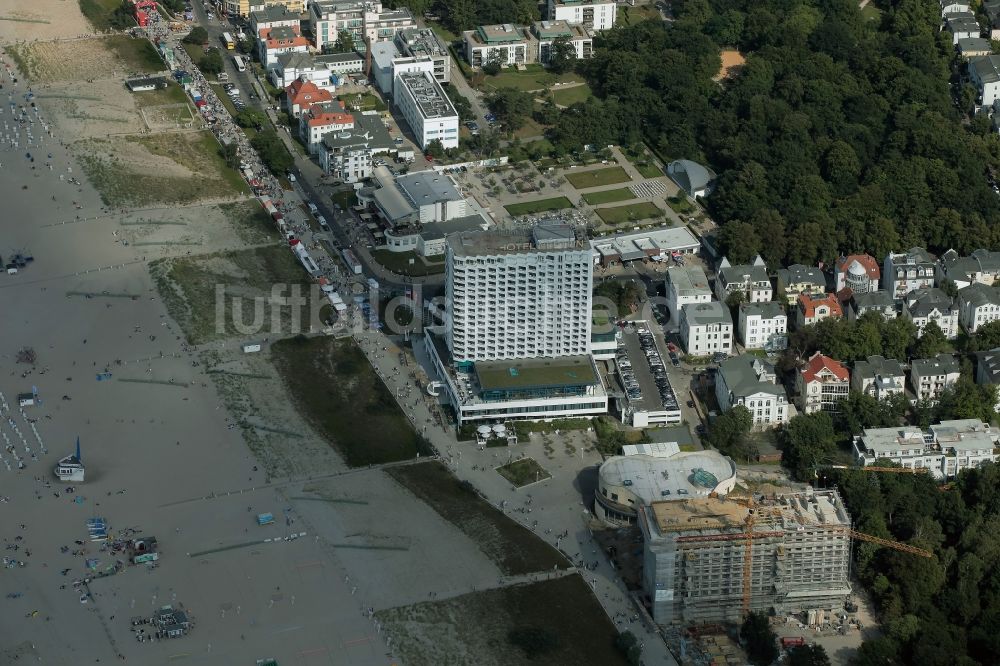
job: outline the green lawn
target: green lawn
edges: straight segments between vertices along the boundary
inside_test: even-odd
[[[552,571],[553,567],[566,568],[568,563],[563,556],[551,546],[482,499],[470,484],[460,481],[442,464],[436,461],[424,463],[392,467],[385,470],[395,480],[469,537],[497,566],[505,575],[517,575],[540,571]],[[367,427],[362,425],[361,430],[367,432]]]
[[[376,374],[362,351],[353,340],[338,340],[328,337],[307,338],[300,336],[275,342],[271,347],[272,357],[299,412],[311,426],[344,457],[347,464],[357,467],[415,458],[419,452],[424,455],[432,453],[408,421],[390,392]]]
[[[620,6],[618,9],[617,19],[622,25],[626,26],[636,24],[648,20],[663,21],[658,9],[651,5],[629,6]]]
[[[634,163],[635,167],[644,178],[656,178],[664,175],[664,171],[654,163],[648,162],[642,162],[640,163]]]
[[[496,468],[496,471],[505,479],[518,488],[550,478],[552,476],[532,458],[524,458]]]
[[[138,107],[142,108],[172,104],[191,103],[190,99],[181,86],[173,81],[169,81],[167,88],[133,93],[133,97]]]
[[[661,215],[663,212],[660,208],[649,202],[644,202],[624,206],[604,208],[600,208],[595,211],[600,218],[607,224],[614,225],[651,218]]]
[[[191,60],[197,65],[199,61],[205,54],[205,52],[201,45],[194,44],[183,42],[181,44]]]
[[[386,110],[386,106],[378,97],[371,93],[364,93],[362,94],[354,94],[340,95],[337,99],[343,102],[345,106],[348,110],[352,110],[369,111],[369,110],[382,111]]]
[[[541,90],[552,87],[555,83],[584,82],[583,78],[579,75],[574,73],[567,73],[560,75],[555,74],[547,70],[540,65],[527,65],[525,71],[519,71],[515,69],[508,69],[494,76],[484,76],[483,87],[493,89],[512,88],[523,91]]]
[[[373,252],[373,258],[385,268],[399,275],[421,276],[444,273],[446,264],[442,261],[438,262],[426,263],[414,252],[393,252],[389,250],[380,250]]]
[[[513,216],[518,216],[550,211],[560,210],[574,207],[568,198],[564,197],[556,197],[552,198],[507,205],[505,207],[509,214]]]
[[[126,35],[116,35],[106,38],[105,42],[126,65],[133,71],[147,73],[155,73],[167,69],[166,65],[153,45],[146,38],[133,38]]]
[[[676,197],[670,197],[666,200],[668,205],[671,209],[679,214],[686,214],[695,210],[695,206],[684,196],[680,196]]]
[[[122,3],[118,0],[79,0],[79,6],[81,11],[96,31],[104,31],[111,27],[109,20],[111,15]]]
[[[613,166],[594,170],[577,172],[566,174],[567,180],[577,189],[582,189],[619,183],[628,182],[632,180],[621,166]]]
[[[583,195],[583,199],[589,204],[594,205],[634,199],[635,196],[628,187],[589,193]]]
[[[235,117],[238,113],[236,108],[231,99],[221,84],[209,84],[223,105],[227,110],[231,116]]]
[[[556,88],[552,90],[552,95],[554,100],[557,105],[568,106],[579,102],[583,102],[592,97],[593,93],[588,85],[584,84],[576,86],[564,88]]]
[[[352,189],[350,190],[344,190],[336,193],[331,196],[333,203],[338,204],[341,208],[341,210],[345,211],[357,204],[357,199],[356,192]]]

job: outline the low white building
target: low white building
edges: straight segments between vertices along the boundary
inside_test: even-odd
[[[738,312],[738,329],[741,343],[745,349],[762,349],[768,351],[777,351],[787,348],[788,341],[787,330],[788,319],[783,307],[778,302],[766,302],[762,303],[741,303]]]
[[[970,334],[976,333],[980,326],[1000,319],[1000,291],[995,287],[977,283],[961,289],[958,296],[959,322]]]
[[[673,330],[679,330],[680,316],[680,311],[683,306],[688,304],[707,303],[712,300],[712,294],[706,274],[700,266],[694,265],[690,266],[672,266],[668,268],[665,283],[666,300],[670,318],[668,326]]]
[[[960,379],[960,364],[955,356],[948,354],[940,354],[936,357],[927,359],[915,359],[911,361],[910,378],[914,394],[918,401],[927,401],[933,404],[937,401],[945,390],[953,386]]]
[[[788,421],[790,417],[790,407],[785,390],[777,381],[773,366],[759,358],[744,355],[728,359],[720,363],[716,377],[715,389],[717,401],[721,410],[726,412],[738,405],[746,407],[753,418],[753,428],[758,430],[776,427]]]
[[[727,259],[723,258],[718,270],[715,282],[715,292],[718,299],[724,303],[731,294],[738,291],[744,293],[744,301],[753,303],[771,301],[773,297],[773,289],[763,260],[758,254],[753,264],[732,266]]]
[[[939,289],[931,287],[910,292],[906,297],[903,308],[903,316],[911,320],[917,328],[917,338],[921,337],[927,325],[932,322],[936,323],[947,339],[955,339],[959,331],[959,309],[952,298]]]
[[[412,130],[420,147],[426,149],[431,142],[439,140],[444,148],[457,148],[459,144],[459,120],[457,112],[441,86],[430,72],[408,72],[395,75],[395,83],[393,87],[394,102]]]
[[[571,24],[580,24],[591,30],[608,30],[614,26],[617,14],[617,3],[609,0],[547,0],[547,20],[564,21]]]
[[[733,346],[733,322],[728,306],[716,301],[683,305],[681,309],[680,326],[680,337],[686,353],[693,356],[701,356],[718,353],[731,354]]]
[[[990,426],[976,419],[942,421],[925,431],[913,426],[885,428],[868,428],[854,438],[853,445],[855,458],[858,464],[864,466],[877,465],[879,460],[888,460],[907,469],[927,469],[934,478],[939,480],[955,478],[962,470],[978,468],[986,462],[996,462],[998,435]]]
[[[897,394],[904,394],[906,373],[902,364],[894,359],[887,359],[881,356],[870,356],[866,359],[855,362],[851,377],[851,389],[872,397],[881,401]]]
[[[715,451],[680,452],[677,444],[668,444],[649,444],[623,447],[625,455],[610,457],[600,466],[594,509],[594,515],[610,526],[635,525],[639,508],[657,502],[710,496],[724,496],[735,488],[737,468],[732,460]]]
[[[608,413],[608,397],[591,355],[519,359],[500,361],[476,361],[463,371],[456,370],[449,355],[444,327],[424,327],[425,348],[448,400],[455,412],[459,426],[471,422],[494,422],[512,419],[546,420],[575,417],[590,417]]]
[[[679,265],[684,265],[684,255],[697,253],[700,247],[698,239],[685,227],[661,227],[608,236],[600,236],[590,240],[595,265],[607,267],[634,261],[668,261],[672,256]]]

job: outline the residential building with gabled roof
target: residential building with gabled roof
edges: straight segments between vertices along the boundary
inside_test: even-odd
[[[938,267],[938,283],[946,279],[952,282],[959,289],[978,283],[992,285],[1000,280],[1000,252],[989,251],[984,249],[977,249],[968,256],[964,258],[954,250],[950,250],[942,255]]]
[[[745,302],[762,302],[771,301],[773,297],[773,289],[763,259],[758,255],[753,263],[748,265],[731,265],[727,259],[723,258],[718,269],[715,284],[715,293],[719,301],[725,302],[732,293],[743,292]]]
[[[842,306],[834,294],[799,294],[797,302],[796,320],[799,327],[810,325],[828,318],[839,318],[843,316]]]
[[[790,407],[785,390],[777,381],[773,366],[760,358],[745,355],[728,359],[719,364],[715,385],[716,397],[721,410],[725,412],[740,404],[749,410],[753,419],[753,427],[757,430],[775,427],[786,422],[791,418]]]
[[[313,104],[333,102],[333,96],[329,91],[321,89],[304,77],[294,81],[285,88],[286,98],[286,108],[291,117],[298,118],[302,112],[307,111]]]
[[[718,353],[731,354],[733,345],[733,321],[728,307],[717,301],[698,303],[690,303],[682,306],[680,318],[680,336],[685,352],[693,356],[699,356]]]
[[[800,294],[809,294],[824,293],[826,289],[826,279],[821,269],[817,267],[794,264],[786,268],[778,269],[776,283],[778,293],[789,306],[796,301]]]
[[[976,369],[975,382],[982,386],[991,386],[996,387],[1000,386],[1000,348],[976,353]],[[995,402],[994,409],[1000,412],[1000,391],[998,391],[997,398]]]
[[[927,325],[932,322],[936,323],[947,339],[954,339],[958,336],[959,309],[952,298],[937,288],[929,287],[912,291],[906,296],[902,312],[903,316],[911,320],[917,328],[917,338],[921,337]]]
[[[958,359],[952,354],[940,354],[934,358],[924,359],[915,359],[911,361],[910,372],[911,385],[917,400],[936,403],[944,391],[954,385],[960,379],[960,365]]]
[[[834,291],[839,292],[846,288],[850,288],[854,295],[873,292],[879,290],[881,271],[878,262],[875,258],[867,254],[854,254],[839,257],[835,263],[834,272]]]
[[[1000,319],[1000,290],[995,286],[989,286],[979,283],[975,283],[959,290],[958,297],[959,322],[968,333],[973,334],[983,325]]]
[[[849,320],[856,320],[868,312],[877,312],[884,320],[894,319],[899,316],[899,309],[896,302],[884,291],[875,291],[867,293],[853,294],[847,312]]]
[[[875,355],[855,362],[851,375],[851,389],[879,400],[884,400],[894,395],[905,393],[906,372],[902,363],[894,359],[887,359],[881,356]]]
[[[352,129],[354,125],[354,117],[344,109],[343,104],[337,101],[313,104],[304,112],[300,115],[299,122],[300,136],[308,148],[311,155],[317,154],[323,136],[330,133]]]
[[[665,291],[670,320],[668,325],[674,330],[678,330],[680,322],[680,310],[685,305],[693,303],[706,303],[712,301],[712,293],[707,276],[702,268],[696,265],[670,266],[667,270],[665,285]]]
[[[977,89],[977,96],[974,102],[977,108],[992,108],[994,104],[1000,97],[1000,56],[992,54],[984,56],[976,56],[969,58],[968,65],[969,80]]]
[[[837,403],[847,397],[850,389],[850,373],[842,363],[816,351],[799,371],[796,382],[799,400],[798,405],[801,411],[807,414],[823,411],[831,412],[836,411]]]
[[[912,291],[922,288],[935,286],[937,263],[935,257],[929,253],[924,248],[914,247],[905,252],[897,253],[889,253],[884,260],[882,275],[883,287],[893,299],[902,299]]]

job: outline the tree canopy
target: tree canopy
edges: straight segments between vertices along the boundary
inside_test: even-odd
[[[595,57],[580,66],[599,97],[568,108],[551,134],[554,143],[577,147],[585,143],[629,145],[639,133],[668,158],[689,158],[709,164],[719,175],[716,192],[706,200],[714,219],[722,225],[722,238],[744,239],[749,252],[757,242],[766,260],[815,265],[818,260],[832,261],[841,252],[866,251],[881,257],[890,249],[920,245],[939,252],[952,247],[961,252],[1000,245],[1000,203],[985,175],[1000,164],[1000,136],[976,123],[964,123],[949,89],[954,48],[949,34],[940,30],[939,6],[922,0],[879,2],[881,21],[866,21],[854,0],[676,0],[676,22],[647,21],[603,33],[595,39]],[[719,84],[712,79],[720,73],[720,46],[738,48],[746,57],[746,64]],[[740,233],[725,231],[733,223]]]

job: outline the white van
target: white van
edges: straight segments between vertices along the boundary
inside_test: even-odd
[[[325,230],[329,230],[329,226],[324,216],[317,213],[316,218],[321,227]]]
[[[319,210],[318,208],[314,203],[310,202],[306,202],[307,206],[311,213],[315,216],[319,214]]]

